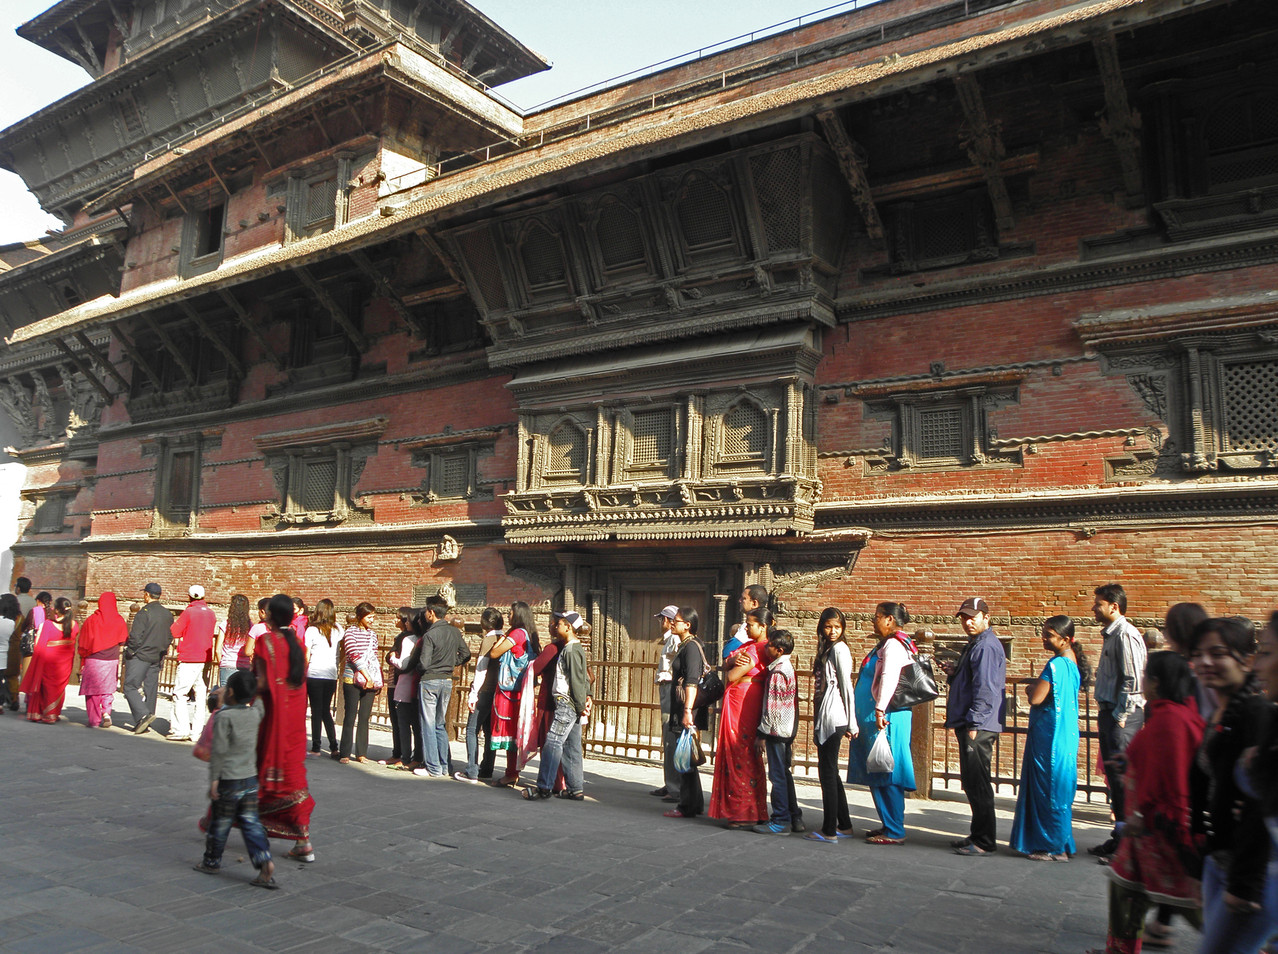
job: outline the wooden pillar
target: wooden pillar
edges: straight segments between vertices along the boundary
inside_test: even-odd
[[[935,702],[928,702],[913,709],[911,746],[917,790],[910,796],[917,799],[930,799],[933,775],[935,731],[933,725],[935,714]],[[920,655],[932,655],[934,648],[934,636],[930,630],[918,630],[914,636]]]

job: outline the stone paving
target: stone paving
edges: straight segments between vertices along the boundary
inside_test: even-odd
[[[256,890],[238,833],[233,831],[220,877],[193,873],[204,843],[194,824],[204,810],[205,766],[190,757],[190,745],[166,742],[154,731],[138,738],[121,728],[90,730],[73,695],[58,726],[31,724],[12,712],[0,718],[4,771],[0,795],[0,950],[7,952],[201,952],[530,951],[571,954],[602,952],[946,952],[1056,952],[1074,954],[1103,943],[1106,880],[1084,853],[1068,864],[1032,863],[1005,851],[988,858],[958,858],[945,846],[966,829],[966,803],[946,800],[907,802],[908,845],[876,848],[858,840],[827,847],[803,839],[729,831],[714,822],[664,819],[662,802],[647,795],[658,774],[652,767],[588,760],[587,801],[526,803],[507,790],[424,779],[370,765],[341,766],[326,758],[309,760],[317,863],[305,865],[277,858],[279,892]],[[1093,807],[1075,818],[1080,850],[1102,839],[1101,814]],[[869,828],[874,817],[867,792],[849,790],[855,826]],[[819,790],[799,785],[808,823],[820,823]],[[1012,803],[1000,801],[1000,834],[1010,827]],[[388,738],[374,733],[373,756],[385,755]],[[117,696],[117,727],[128,718]]]

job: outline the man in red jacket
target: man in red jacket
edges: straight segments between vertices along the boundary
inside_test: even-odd
[[[191,741],[193,732],[197,736],[202,732],[207,712],[207,688],[205,675],[211,656],[217,619],[216,614],[204,601],[204,588],[197,584],[189,588],[189,605],[172,625],[171,630],[177,648],[178,664],[174,692],[174,714],[168,741]]]

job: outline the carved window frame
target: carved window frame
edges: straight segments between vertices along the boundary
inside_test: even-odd
[[[388,424],[386,417],[255,437],[254,442],[264,454],[264,461],[273,474],[279,507],[262,516],[263,530],[286,525],[325,524],[340,523],[356,515],[371,518],[372,511],[355,505],[355,491],[368,457],[377,453],[378,440]],[[334,488],[332,506],[328,508],[305,506],[304,485],[308,470],[316,466],[329,464],[334,467]]]
[[[524,490],[556,490],[578,488],[592,484],[596,464],[595,429],[579,418],[570,414],[566,414],[534,422],[528,438],[529,446],[528,466]],[[584,447],[582,467],[578,470],[550,470],[550,440],[561,428],[573,428],[581,435]]]
[[[615,285],[620,285],[643,279],[655,274],[656,254],[648,210],[638,189],[629,188],[622,190],[609,191],[581,201],[578,218],[587,237],[586,246],[594,273],[595,287],[600,290]],[[607,210],[621,207],[635,217],[642,246],[642,261],[609,266],[606,262],[599,236],[599,222]]]
[[[497,433],[491,431],[461,439],[442,435],[405,445],[403,449],[410,450],[412,466],[426,469],[426,475],[420,484],[420,492],[411,496],[415,504],[426,504],[483,500],[493,499],[491,482],[481,481],[479,474],[479,459],[494,454]],[[446,461],[460,459],[465,461],[465,486],[460,493],[451,492],[444,479]]]
[[[576,294],[576,284],[572,270],[573,257],[568,246],[568,240],[562,220],[555,214],[529,216],[511,223],[504,228],[509,242],[509,260],[518,279],[521,295],[526,305],[567,300]],[[558,251],[563,269],[563,278],[560,282],[534,284],[528,272],[524,258],[524,249],[532,233],[539,230],[543,232],[553,241]]]
[[[615,432],[615,456],[614,473],[620,476],[621,482],[665,481],[673,479],[679,474],[686,431],[680,413],[681,405],[673,402],[625,409],[618,411]],[[662,414],[666,415],[670,438],[669,451],[665,459],[656,461],[651,464],[635,464],[636,437],[636,415],[651,415]]]
[[[988,416],[990,410],[1019,401],[1019,389],[1015,387],[973,386],[894,393],[866,403],[867,418],[889,419],[892,424],[892,448],[882,458],[866,459],[871,471],[885,464],[892,470],[942,471],[994,464],[1006,465],[1020,462],[1019,453],[996,450],[991,444],[996,434]],[[926,415],[936,412],[953,412],[957,415],[958,451],[954,454],[925,454],[923,444]]]
[[[769,404],[754,394],[747,393],[716,397],[707,409],[707,458],[703,463],[703,471],[712,476],[725,476],[741,474],[774,474],[777,470],[778,406]],[[763,416],[765,439],[762,453],[746,455],[730,454],[725,447],[728,418],[740,407],[749,404]]]
[[[221,265],[225,249],[226,225],[229,213],[229,196],[219,193],[211,196],[199,207],[188,212],[184,217],[179,258],[179,275],[183,278],[190,278],[216,270]],[[210,243],[215,230],[217,239],[216,248],[205,252],[200,251],[202,246]],[[210,213],[220,207],[221,211],[220,222],[215,223]]]
[[[1231,440],[1231,412],[1227,381],[1229,369],[1240,365],[1269,363],[1278,365],[1278,336],[1261,334],[1259,342],[1191,340],[1177,343],[1181,354],[1184,428],[1189,450],[1181,455],[1182,466],[1189,472],[1214,471],[1220,469],[1236,471],[1257,471],[1278,469],[1278,426],[1274,426],[1274,450],[1235,447]]]
[[[189,533],[197,528],[200,505],[200,493],[202,458],[202,443],[197,435],[181,438],[164,440],[161,444],[157,469],[153,508],[152,533],[181,532]],[[184,513],[179,513],[173,509],[174,484],[177,458],[181,455],[190,455],[190,471],[188,475],[187,498],[189,506]]]
[[[64,533],[69,529],[67,525],[67,509],[74,496],[74,492],[48,492],[31,496],[32,509],[27,531],[31,534],[49,534]]]
[[[1000,251],[998,235],[987,189],[982,186],[955,192],[919,196],[889,205],[882,210],[890,256],[890,271],[897,274],[954,267],[971,263],[998,259]],[[966,211],[970,240],[964,249],[950,254],[925,256],[920,245],[920,234],[928,229],[927,216],[946,206],[954,206]]]
[[[732,177],[726,168],[716,166],[687,169],[675,180],[666,182],[668,218],[684,270],[742,260],[746,255],[744,221]],[[689,199],[692,182],[703,179],[710,187],[722,194],[730,219],[730,234],[724,239],[711,243],[693,244],[688,240],[680,213],[680,206]]]

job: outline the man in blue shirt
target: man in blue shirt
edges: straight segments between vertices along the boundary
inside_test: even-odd
[[[943,665],[950,679],[945,727],[954,729],[958,744],[962,786],[971,806],[972,818],[969,836],[952,843],[955,853],[975,857],[995,852],[997,845],[995,809],[991,770],[994,743],[1003,728],[1006,661],[1005,650],[990,625],[988,604],[978,596],[966,599],[956,614],[969,640],[957,662]]]

